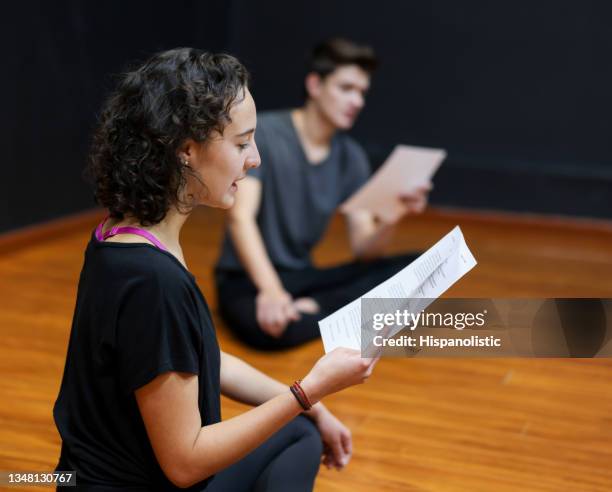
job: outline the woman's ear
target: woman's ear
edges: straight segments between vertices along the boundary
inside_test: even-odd
[[[179,148],[177,152],[177,156],[182,164],[190,164],[190,160],[195,157],[196,147],[196,142],[192,139],[186,139]]]

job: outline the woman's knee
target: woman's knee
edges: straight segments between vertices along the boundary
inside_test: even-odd
[[[293,420],[290,425],[293,425],[296,436],[296,439],[304,443],[304,448],[307,449],[308,454],[316,458],[318,464],[323,451],[323,445],[320,433],[316,425],[308,418],[302,415],[300,415]]]

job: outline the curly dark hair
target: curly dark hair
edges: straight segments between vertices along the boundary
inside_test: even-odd
[[[243,94],[249,79],[248,70],[235,58],[226,54],[213,54],[192,48],[178,48],[156,54],[138,68],[122,75],[116,89],[107,100],[102,110],[99,125],[94,134],[86,175],[93,181],[96,201],[107,208],[111,217],[121,220],[127,215],[135,217],[145,226],[160,223],[172,205],[182,210],[193,206],[181,199],[181,192],[190,173],[196,177],[190,167],[183,164],[178,157],[178,149],[188,138],[201,143],[215,130],[221,133],[230,120],[229,113],[232,106]]]

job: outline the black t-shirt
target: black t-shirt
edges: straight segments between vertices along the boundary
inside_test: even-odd
[[[61,455],[57,470],[76,470],[77,485],[96,485],[110,488],[148,490],[202,490],[207,482],[201,482],[188,489],[178,489],[166,478],[155,457],[133,392],[164,372],[175,371],[197,374],[199,379],[199,406],[202,426],[220,422],[220,353],[209,309],[193,275],[172,255],[148,244],[100,242],[92,235],[85,254],[85,259],[79,282],[76,305],[61,388],[54,409],[54,418],[62,440]]]

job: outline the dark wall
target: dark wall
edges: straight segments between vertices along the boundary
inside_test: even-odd
[[[191,1],[171,2],[134,0],[94,2],[72,1],[49,2],[29,0],[7,6],[0,31],[4,52],[4,77],[0,78],[2,105],[0,140],[4,157],[0,172],[0,191],[4,205],[0,214],[0,232],[92,207],[91,193],[81,177],[91,130],[104,96],[112,86],[112,75],[125,67],[128,61],[142,59],[154,51],[188,44],[211,50],[228,50],[239,56],[253,73],[253,91],[260,110],[300,104],[304,59],[311,44],[330,35],[345,35],[374,45],[384,61],[373,82],[367,106],[354,131],[372,157],[377,166],[396,142],[445,147],[451,155],[438,174],[432,202],[463,206],[612,217],[612,139],[608,138],[609,116],[612,112],[612,66],[609,60],[612,32],[609,28],[612,5],[604,1],[564,0],[531,2],[434,0],[427,2],[385,0],[342,2],[307,1],[300,2],[237,0],[222,2]]]
[[[225,45],[226,8],[214,5],[206,6],[199,1],[155,2],[141,0],[119,1],[66,1],[52,2],[31,0],[11,3],[2,19],[2,46],[11,48],[3,50],[4,76],[0,78],[0,93],[2,108],[0,119],[0,145],[3,161],[0,170],[0,194],[4,205],[0,213],[0,232],[53,218],[95,206],[91,191],[82,178],[90,138],[102,101],[113,86],[113,75],[126,68],[131,61],[144,59],[154,52],[183,45],[205,45],[220,51]]]
[[[366,107],[354,131],[378,165],[396,143],[445,147],[450,156],[437,176],[432,202],[441,204],[604,217],[612,217],[612,141],[610,134],[612,107],[612,30],[608,27],[612,16],[612,3],[603,1],[540,0],[536,2],[435,0],[423,2],[385,0],[346,2],[289,2],[277,0],[258,2],[243,0],[235,4],[235,23],[230,35],[230,49],[247,62],[254,75],[253,91],[260,110],[300,104],[304,57],[312,43],[331,35],[345,35],[373,45],[383,60],[375,77]]]

